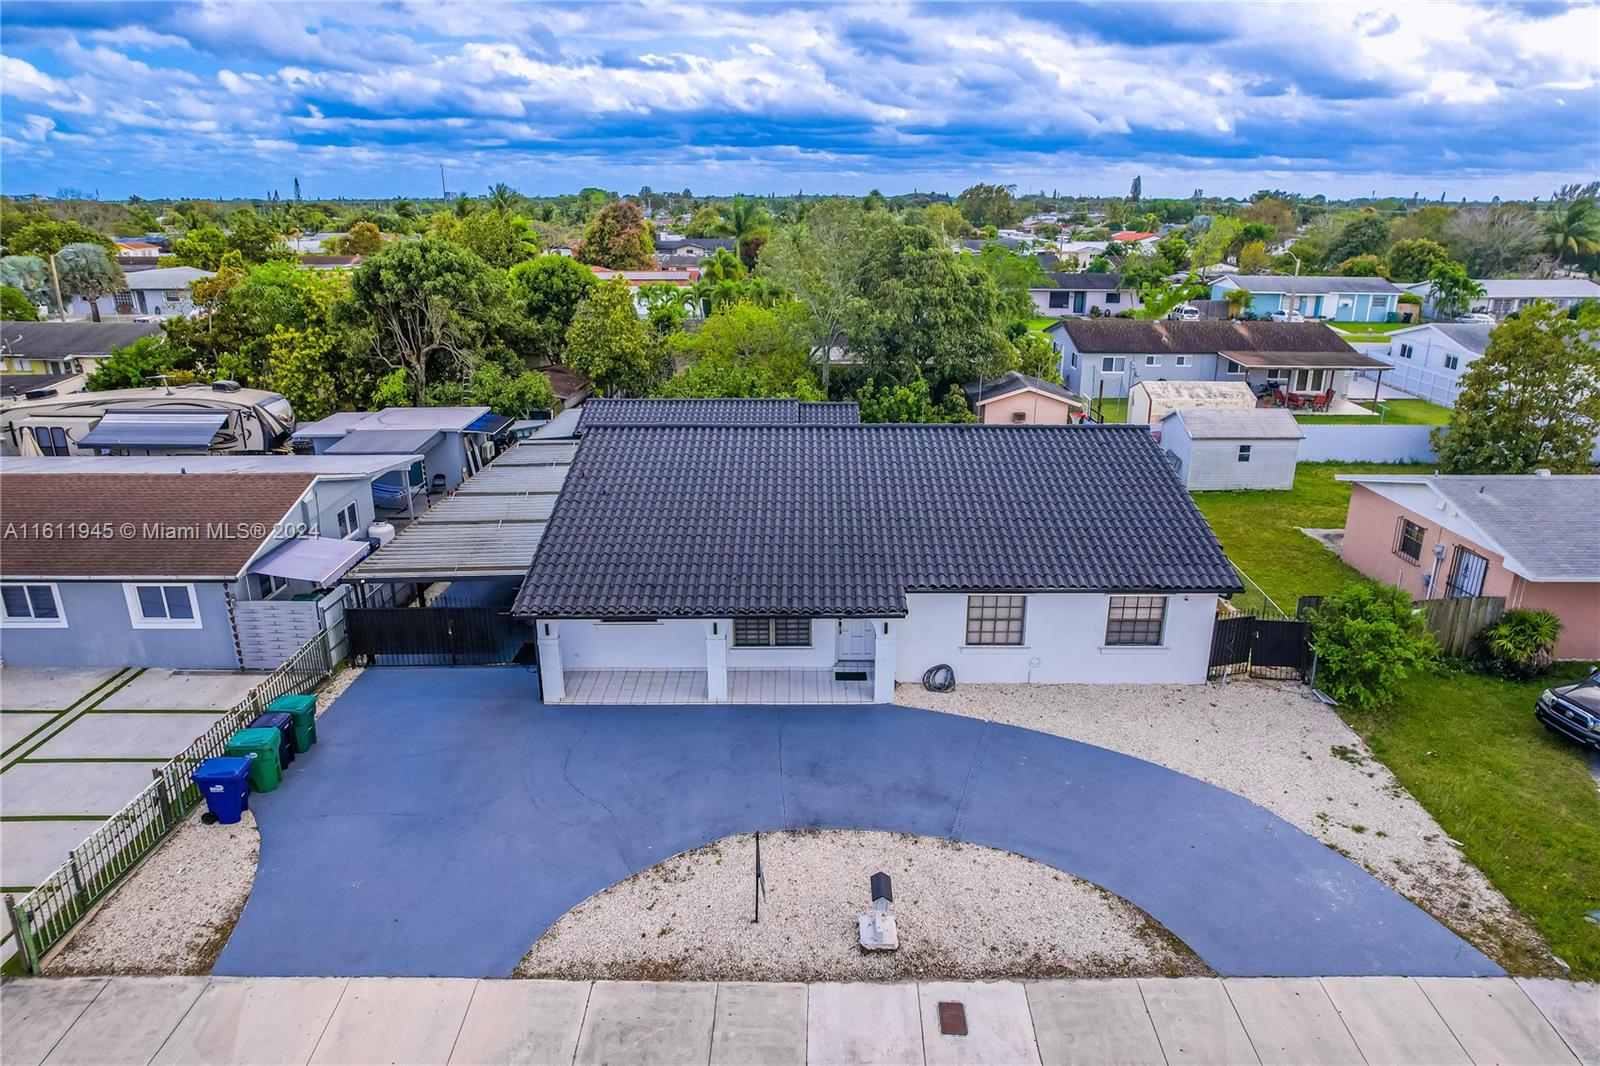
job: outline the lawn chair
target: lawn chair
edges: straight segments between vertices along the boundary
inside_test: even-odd
[[[1323,392],[1316,395],[1312,398],[1312,409],[1316,412],[1326,412],[1331,406],[1334,396],[1334,390],[1330,387]]]
[[[1285,407],[1289,406],[1289,397],[1281,387],[1276,387],[1271,394],[1271,405],[1277,407]]]
[[[1285,396],[1289,410],[1303,410],[1307,405],[1307,401],[1298,394],[1291,392],[1283,395]]]

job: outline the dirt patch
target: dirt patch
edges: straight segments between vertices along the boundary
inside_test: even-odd
[[[832,981],[1196,975],[1210,971],[1189,949],[1137,907],[1097,886],[1011,853],[944,840],[891,833],[811,830],[761,834],[766,889],[759,924],[754,924],[754,837],[741,834],[668,859],[586,900],[552,926],[518,966],[517,976],[572,979]],[[869,912],[868,879],[880,870],[893,878],[899,951],[863,952],[857,941],[857,916]]]
[[[910,685],[897,686],[895,702],[1020,726],[1104,747],[1163,765],[1250,799],[1360,865],[1508,968],[1559,977],[1560,967],[1534,928],[1461,853],[1431,816],[1330,708],[1298,684],[1255,680],[1203,685],[967,685],[941,695]]]

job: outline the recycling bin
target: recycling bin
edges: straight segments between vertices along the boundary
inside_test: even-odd
[[[201,762],[191,774],[191,778],[198,787],[211,813],[220,824],[231,824],[239,822],[243,811],[248,809],[249,776],[252,760],[247,757],[212,757]]]
[[[263,793],[275,790],[281,782],[282,769],[280,759],[282,740],[281,731],[275,728],[246,728],[235,733],[225,747],[225,755],[248,758],[250,762],[249,784],[252,791]]]
[[[312,695],[284,695],[273,700],[267,708],[268,712],[282,712],[291,714],[294,721],[295,749],[297,753],[304,753],[317,742],[316,697]]]
[[[279,730],[281,735],[280,758],[280,766],[285,769],[294,761],[295,749],[293,716],[287,713],[269,711],[258,716],[250,722],[248,728],[271,728]]]

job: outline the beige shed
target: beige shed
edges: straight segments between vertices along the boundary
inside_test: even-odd
[[[1132,424],[1158,425],[1164,416],[1172,410],[1187,408],[1252,409],[1258,406],[1256,396],[1248,385],[1241,381],[1142,380],[1130,388],[1126,420]]]

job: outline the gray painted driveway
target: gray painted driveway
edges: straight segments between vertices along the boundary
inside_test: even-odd
[[[1013,851],[1103,886],[1143,908],[1225,976],[1409,975],[1478,976],[1502,973],[1493,962],[1367,873],[1284,821],[1231,793],[1142,760],[1033,731],[904,707],[604,707],[539,705],[534,672],[518,668],[370,669],[345,692],[319,725],[321,743],[288,770],[283,788],[250,800],[263,833],[260,866],[249,902],[215,969],[218,974],[266,976],[504,976],[562,913],[605,887],[673,855],[737,832],[804,828],[871,829],[944,837]]]

